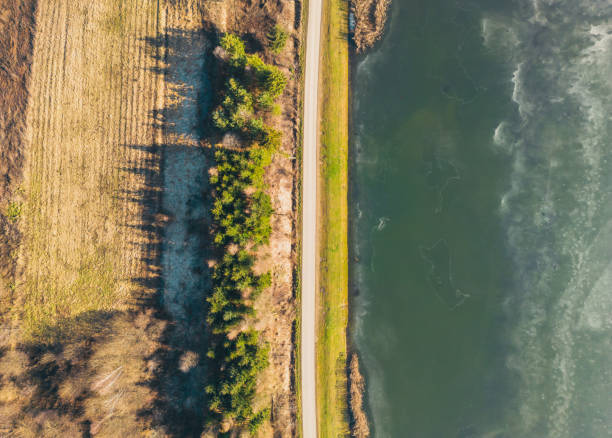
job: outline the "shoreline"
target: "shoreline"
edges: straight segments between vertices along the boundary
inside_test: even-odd
[[[357,208],[353,203],[349,212],[348,229],[348,294],[347,301],[349,311],[346,332],[348,352],[352,362],[355,357],[358,363],[357,368],[360,372],[359,376],[361,384],[359,390],[362,402],[358,411],[351,405],[351,427],[355,430],[355,419],[363,414],[365,416],[369,433],[365,435],[358,435],[352,431],[352,436],[366,437],[371,435],[373,430],[371,413],[369,408],[367,376],[364,372],[360,351],[354,341],[353,336],[356,322],[355,315],[355,300],[360,293],[360,286],[355,277],[355,269],[360,255],[355,243],[358,224]],[[356,172],[357,154],[355,139],[356,135],[353,116],[355,106],[352,80],[356,75],[358,65],[368,54],[358,53],[353,46],[349,54],[349,108],[348,112],[349,122],[349,137],[348,182],[347,199],[350,201],[357,198],[358,189],[353,176]],[[352,387],[356,380],[351,374],[351,362],[347,361],[347,375],[350,397],[352,393]]]
[[[320,244],[319,283],[317,363],[317,393],[320,436],[336,436],[345,432],[360,437],[370,436],[371,416],[367,402],[367,381],[359,372],[359,353],[352,341],[353,315],[352,303],[355,287],[352,277],[354,249],[351,243],[355,232],[349,200],[354,196],[355,187],[350,177],[355,168],[352,113],[353,97],[351,82],[358,62],[364,57],[363,51],[374,47],[386,30],[386,15],[390,2],[386,0],[366,2],[369,7],[374,7],[383,13],[369,16],[373,21],[366,21],[362,16],[357,25],[368,30],[369,44],[355,45],[354,33],[349,32],[349,11],[354,11],[354,3],[341,0],[332,0],[324,6],[323,17],[321,93],[321,122],[320,160],[322,167],[319,181],[322,197],[320,204]]]
[[[349,52],[349,97],[348,120],[349,124],[348,187],[347,196],[351,207],[349,211],[348,230],[348,321],[346,333],[347,343],[347,351],[351,361],[347,363],[347,373],[351,422],[352,436],[363,437],[374,435],[375,430],[372,418],[372,412],[369,404],[368,377],[363,365],[361,353],[354,339],[355,327],[357,323],[355,301],[360,294],[362,286],[356,276],[356,270],[360,255],[356,240],[359,225],[358,208],[353,202],[357,197],[359,189],[353,176],[357,170],[358,152],[356,148],[356,132],[354,122],[354,109],[356,105],[353,89],[353,80],[356,76],[360,64],[366,61],[367,57],[374,54],[388,31],[389,21],[389,9],[392,5],[391,0],[373,0],[370,5],[384,3],[384,17],[375,35],[368,44],[360,48],[356,46],[353,33],[351,37],[351,46]],[[351,403],[355,391],[359,391],[360,400],[355,407]],[[351,14],[354,10],[354,4],[351,4]]]
[[[356,132],[354,122],[355,97],[353,91],[353,80],[356,76],[358,67],[376,49],[372,47],[364,52],[359,52],[352,46],[349,55],[349,148],[348,170],[349,180],[347,195],[350,204],[348,227],[348,305],[349,313],[346,334],[348,355],[352,361],[347,362],[347,374],[349,394],[349,405],[353,396],[353,386],[357,385],[362,401],[358,407],[350,406],[352,436],[361,438],[374,435],[374,428],[369,404],[368,383],[368,377],[364,368],[361,354],[355,342],[354,335],[356,328],[356,299],[361,293],[361,285],[356,276],[356,270],[360,254],[356,241],[359,219],[358,206],[352,202],[357,198],[358,188],[354,176],[357,171],[357,162],[358,152],[356,146]],[[358,430],[364,430],[358,426],[356,421],[358,417],[365,418],[367,433],[358,434]],[[358,375],[354,375],[354,368],[350,365],[357,367]],[[352,360],[357,360],[358,365],[353,365]]]

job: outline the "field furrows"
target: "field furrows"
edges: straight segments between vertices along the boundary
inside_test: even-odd
[[[0,375],[0,408],[0,432],[13,429],[20,436],[195,436],[201,432],[204,409],[204,370],[197,354],[205,348],[203,307],[205,290],[201,236],[207,238],[207,229],[201,225],[205,215],[203,196],[207,163],[199,141],[205,85],[204,62],[207,44],[198,0],[102,0],[94,3],[69,0],[38,0],[26,127],[24,176],[21,193],[25,208],[18,222],[22,234],[13,302],[9,304],[11,351],[0,352],[0,368],[12,370]]]
[[[151,43],[157,39],[159,13],[156,0],[121,1],[117,0],[88,3],[59,0],[39,2],[28,117],[29,137],[25,185],[27,198],[24,231],[24,243],[21,253],[21,283],[26,333],[40,334],[49,329],[59,329],[59,323],[87,312],[105,312],[127,308],[140,284],[133,280],[150,278],[149,262],[155,259],[156,246],[149,227],[157,198],[155,179],[159,177],[159,149],[155,143],[157,127],[154,122],[161,73]]]

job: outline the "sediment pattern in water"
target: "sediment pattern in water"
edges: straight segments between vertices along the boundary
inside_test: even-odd
[[[518,400],[521,423],[516,436],[603,437],[612,435],[612,349],[609,341],[612,330],[612,185],[611,141],[612,125],[609,115],[612,111],[612,4],[601,1],[535,1],[511,17],[485,17],[482,22],[483,36],[488,47],[501,46],[515,65],[512,98],[518,106],[517,117],[501,121],[494,134],[494,144],[512,156],[511,186],[499,203],[507,234],[508,244],[515,262],[516,290],[506,306],[516,323],[512,336],[516,351],[508,357],[508,366],[517,371],[522,379]]]
[[[564,0],[468,1],[458,4],[439,0],[411,1],[394,1],[389,32],[379,49],[359,60],[355,72],[354,107],[354,266],[354,338],[363,358],[375,436],[530,438],[612,437],[612,87],[612,2],[600,0]]]

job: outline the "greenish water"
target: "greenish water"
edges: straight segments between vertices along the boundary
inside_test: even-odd
[[[353,340],[361,356],[368,385],[368,405],[376,437],[459,438],[612,438],[612,121],[612,4],[602,0],[394,0],[388,32],[379,47],[356,61],[353,80],[352,252]]]

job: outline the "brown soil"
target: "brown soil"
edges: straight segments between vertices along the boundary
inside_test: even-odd
[[[351,11],[355,20],[355,27],[353,35],[353,39],[357,52],[362,52],[373,46],[382,36],[385,26],[388,10],[391,0],[352,0],[351,5]]]

